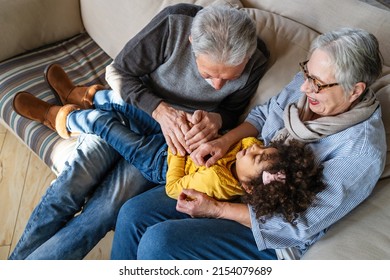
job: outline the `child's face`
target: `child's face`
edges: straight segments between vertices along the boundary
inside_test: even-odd
[[[236,171],[238,179],[241,183],[247,182],[258,176],[262,174],[263,171],[268,169],[276,160],[277,150],[276,148],[260,146],[260,145],[255,144],[237,153],[236,158]]]

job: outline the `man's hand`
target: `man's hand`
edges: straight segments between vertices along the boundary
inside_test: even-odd
[[[213,139],[214,139],[218,136],[218,132],[222,125],[222,119],[220,115],[216,113],[212,113],[201,110],[196,110],[192,115],[187,113],[187,119],[191,126],[191,128],[185,135],[186,144],[189,148],[191,152],[198,148],[201,144]]]
[[[221,210],[221,203],[205,194],[192,189],[184,189],[178,198],[176,210],[180,212],[185,213],[189,215],[194,218],[198,217],[199,218],[203,217],[212,218],[219,218]]]
[[[160,124],[162,131],[167,143],[173,154],[178,153],[183,156],[191,152],[186,143],[184,136],[190,129],[187,119],[187,114],[183,111],[177,110],[169,106],[165,103],[161,102],[153,112],[152,117]]]

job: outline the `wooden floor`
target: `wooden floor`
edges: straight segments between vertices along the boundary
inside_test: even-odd
[[[51,182],[55,177],[54,173],[11,132],[9,132],[0,122],[0,260],[6,260],[19,239],[23,231],[29,217],[36,204],[37,204]],[[110,252],[113,233],[111,231],[84,259],[109,259]]]

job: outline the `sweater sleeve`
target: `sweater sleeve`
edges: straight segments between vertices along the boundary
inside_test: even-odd
[[[143,83],[143,79],[147,75],[151,73],[162,64],[166,59],[166,47],[170,39],[169,20],[170,15],[179,14],[191,16],[195,16],[202,7],[188,4],[177,4],[164,9],[152,19],[148,25],[129,41],[115,59],[114,62],[107,67],[106,78],[111,88],[119,93],[125,101],[143,110],[151,115],[153,111],[162,100]]]

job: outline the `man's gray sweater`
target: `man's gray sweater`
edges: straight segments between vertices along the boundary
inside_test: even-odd
[[[199,109],[220,114],[223,121],[223,129],[231,128],[236,125],[239,117],[244,111],[255,91],[259,81],[265,71],[265,66],[268,56],[267,51],[262,42],[258,44],[262,49],[258,48],[247,64],[240,78],[230,81],[219,90],[215,90],[199,73],[192,48],[189,39],[191,26],[193,18],[202,7],[188,4],[180,4],[166,8],[160,12],[148,25],[129,41],[107,69],[106,78],[112,88],[119,93],[125,101],[151,114],[162,100],[175,108],[190,112]]]

